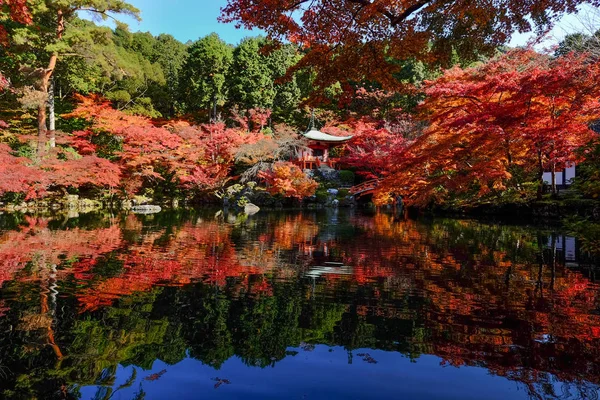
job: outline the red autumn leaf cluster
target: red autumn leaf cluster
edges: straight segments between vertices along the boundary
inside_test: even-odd
[[[229,174],[234,162],[235,153],[240,145],[253,143],[265,136],[261,133],[229,128],[222,123],[217,123],[195,126],[181,121],[157,127],[150,119],[126,114],[111,107],[110,103],[96,96],[78,97],[80,105],[64,118],[81,118],[89,121],[90,126],[87,130],[57,135],[58,148],[50,149],[37,161],[15,157],[6,145],[0,148],[0,156],[5,160],[0,167],[3,176],[0,180],[0,194],[11,192],[27,193],[29,198],[40,195],[49,189],[88,186],[95,186],[103,188],[119,188],[129,195],[137,193],[145,186],[159,185],[168,180],[182,189],[204,191],[219,188],[229,179]],[[266,123],[269,112],[253,111],[249,115],[253,124]],[[96,155],[107,142],[112,148],[109,160]],[[68,151],[69,146],[78,152]],[[102,138],[99,145],[98,138]]]
[[[120,167],[107,160],[93,155],[89,155],[76,159],[65,160],[53,159],[43,163],[43,167],[46,172],[45,177],[47,179],[49,186],[74,187],[89,186],[95,186],[105,188],[115,188],[119,186],[120,182]]]
[[[32,23],[32,18],[27,4],[27,0],[0,0],[0,11],[7,12],[9,19],[22,24],[27,25]],[[4,26],[0,25],[0,44],[6,45],[9,39],[6,30]]]
[[[40,170],[29,166],[30,159],[22,157],[16,157],[12,155],[12,150],[8,145],[0,143],[0,193],[8,192],[21,193],[25,193],[27,197],[35,197],[36,193],[36,189],[43,178]]]
[[[14,156],[11,148],[5,144],[0,144],[0,194],[9,193],[25,193],[25,200],[42,196],[52,189],[74,187],[92,186],[104,188],[116,188],[120,183],[121,170],[118,166],[105,159],[100,158],[94,155],[77,156],[75,157],[71,154],[55,151],[48,154],[38,163],[34,163],[28,158]]]
[[[232,112],[232,119],[239,125],[242,130],[249,132],[260,132],[263,128],[267,126],[272,113],[270,109],[254,108],[242,113],[235,108]]]
[[[144,183],[161,181],[167,178],[173,179],[184,188],[204,190],[217,188],[226,182],[230,170],[233,164],[235,148],[243,143],[255,140],[254,136],[241,130],[227,128],[223,123],[218,123],[196,126],[183,122],[179,122],[162,126],[154,126],[151,120],[137,116],[131,116],[112,108],[109,102],[95,97],[81,98],[81,105],[66,117],[81,117],[93,121],[91,130],[84,132],[75,132],[72,138],[73,146],[81,153],[91,153],[97,149],[91,140],[94,131],[106,131],[122,143],[122,150],[115,155],[119,158],[118,164],[122,169],[125,188],[131,193],[137,191]]]
[[[338,136],[353,135],[352,139],[345,147],[340,160],[342,164],[355,169],[358,174],[368,179],[377,179],[387,175],[391,165],[395,164],[396,156],[412,142],[408,137],[410,132],[415,126],[408,116],[404,116],[392,123],[383,120],[366,117],[348,120],[336,127],[326,127],[322,131]]]

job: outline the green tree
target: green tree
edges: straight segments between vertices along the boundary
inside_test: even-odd
[[[219,38],[217,34],[213,33],[192,44],[188,49],[187,58],[182,70],[180,80],[180,90],[185,111],[192,112],[207,108],[209,119],[217,119],[217,105],[223,105],[226,98],[226,79],[233,57],[233,52],[231,47]]]
[[[580,33],[575,33],[567,35],[565,37],[559,44],[555,52],[555,56],[564,56],[572,52],[583,53],[587,53],[590,58],[597,61],[600,57],[600,30],[598,30],[592,34]]]
[[[81,11],[92,13],[105,19],[115,14],[125,14],[139,18],[139,10],[125,1],[119,0],[30,0],[28,4],[34,22],[30,25],[23,25],[15,24],[9,31],[13,45],[18,47],[22,50],[29,48],[35,56],[30,58],[28,66],[30,70],[29,75],[34,79],[37,90],[46,96],[50,89],[53,75],[60,57],[68,48],[64,39],[70,25],[70,21],[77,17],[77,13]],[[37,107],[38,149],[38,155],[43,148],[47,132],[47,102],[42,97]],[[51,132],[51,146],[55,142]],[[50,104],[53,104],[51,95]]]
[[[143,115],[149,117],[158,117],[162,114],[155,109],[156,99],[161,96],[166,88],[167,83],[162,66],[156,59],[156,50],[157,40],[149,33],[131,33],[126,25],[118,24],[113,34],[114,50],[109,56],[105,55],[112,65],[116,67],[112,82],[101,93],[111,100],[116,107],[133,114]]]
[[[259,108],[272,109],[276,93],[273,80],[272,65],[266,52],[262,50],[267,43],[266,39],[259,37],[253,38],[245,38],[234,51],[233,56],[233,61],[228,78],[229,92],[229,98],[232,104],[246,110],[254,108]]]
[[[172,36],[167,34],[160,34],[156,39],[154,43],[154,54],[151,61],[161,66],[166,85],[155,84],[151,85],[149,96],[152,98],[154,106],[165,116],[173,117],[177,112],[176,106],[179,94],[179,77],[187,52],[187,47]]]
[[[98,93],[112,100],[114,105],[131,113],[154,117],[161,115],[153,108],[165,95],[167,83],[161,63],[155,62],[156,52],[152,49],[159,43],[150,34],[131,34],[125,25],[119,24],[114,31],[106,27],[99,27],[90,21],[75,19],[70,22],[70,28],[64,37],[65,48],[70,50],[58,62],[54,75],[59,98],[76,93]],[[135,45],[137,38],[143,45]],[[147,47],[150,42],[151,50]]]
[[[256,108],[272,110],[276,120],[287,122],[292,122],[297,115],[300,102],[306,97],[310,88],[310,75],[305,71],[298,71],[288,74],[289,69],[298,63],[301,58],[297,46],[291,44],[278,46],[262,37],[245,38],[234,51],[234,58],[228,79],[230,104],[244,110]]]
[[[271,69],[272,79],[275,85],[275,96],[273,100],[273,114],[276,119],[280,121],[289,122],[293,121],[293,115],[299,113],[299,105],[303,97],[302,87],[299,81],[304,78],[298,76],[304,72],[298,72],[286,77],[287,70],[294,65],[301,59],[297,47],[293,45],[286,45],[273,51],[269,56],[269,65]]]

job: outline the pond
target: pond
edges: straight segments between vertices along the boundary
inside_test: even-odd
[[[248,218],[212,212],[165,212],[150,216],[93,214],[45,218],[14,214],[0,216],[0,397],[20,399],[241,399],[355,399],[378,398],[434,399],[559,399],[598,398],[600,386],[600,288],[595,280],[595,266],[579,248],[578,241],[557,229],[455,219],[411,220],[388,214],[365,215],[357,211],[331,210],[306,212],[263,212]]]

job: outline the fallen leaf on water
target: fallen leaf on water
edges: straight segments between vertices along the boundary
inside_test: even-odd
[[[168,371],[164,370],[162,370],[162,371],[150,375],[144,378],[145,380],[149,381],[153,381],[157,380]]]

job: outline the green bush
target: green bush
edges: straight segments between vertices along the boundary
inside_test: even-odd
[[[576,217],[563,221],[570,234],[576,237],[580,241],[582,250],[596,255],[600,255],[600,224],[596,223],[593,221],[583,218]]]
[[[341,199],[346,198],[350,193],[348,189],[339,189],[337,197]]]
[[[315,194],[318,203],[326,203],[328,199],[329,195],[325,189],[319,189]]]
[[[568,208],[573,209],[584,209],[597,207],[600,203],[598,200],[588,199],[567,198],[561,201],[562,205]]]
[[[19,157],[23,157],[32,158],[37,154],[34,146],[27,142],[13,141],[10,145],[13,151],[15,156]]]
[[[355,174],[351,171],[347,170],[340,170],[339,173],[340,180],[343,185],[347,185],[350,186],[354,185],[355,178]]]
[[[123,90],[117,90],[115,91],[106,93],[106,97],[113,102],[118,104],[118,105],[122,106],[130,102],[131,100],[131,96],[127,91]]]
[[[92,125],[91,121],[83,118],[62,118],[61,116],[57,116],[56,122],[58,129],[62,131],[67,133],[71,133],[75,131],[82,131],[87,129]]]
[[[25,199],[25,194],[23,193],[7,192],[0,196],[0,201],[12,204],[17,204],[23,202]]]
[[[600,138],[596,137],[592,142],[578,150],[579,155],[583,157],[585,160],[577,165],[577,176],[575,179],[575,183],[574,188],[580,192],[586,197],[596,199],[600,198]]]
[[[91,137],[91,141],[96,147],[96,153],[99,157],[108,159],[113,161],[119,156],[117,155],[123,148],[123,144],[121,139],[117,136],[110,132],[106,131],[94,131]]]

